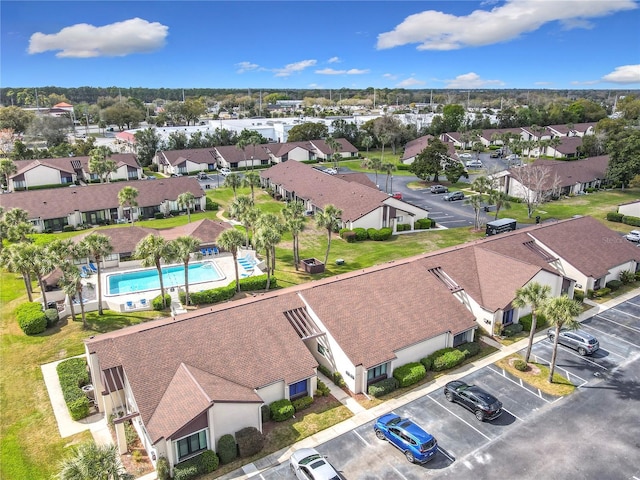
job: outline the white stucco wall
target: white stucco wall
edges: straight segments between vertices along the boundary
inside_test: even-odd
[[[254,427],[261,431],[262,422],[261,417],[261,404],[257,403],[215,403],[211,409],[212,413],[213,423],[210,428],[211,435],[213,440],[212,449],[217,449],[217,443],[221,436],[228,434],[235,435],[236,432],[245,427]]]
[[[618,205],[618,213],[625,215],[631,216],[640,217],[640,200],[635,202],[623,205]]]
[[[391,368],[389,372],[390,376],[396,368],[405,364],[413,362],[419,362],[421,358],[425,357],[437,350],[445,347],[452,346],[453,336],[446,333],[442,334],[396,351],[394,352],[397,358],[391,362]]]
[[[286,386],[284,381],[280,381],[258,389],[256,392],[265,403],[269,404],[275,401],[285,398],[286,390]]]

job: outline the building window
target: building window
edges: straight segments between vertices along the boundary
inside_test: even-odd
[[[401,215],[396,217],[398,223],[400,223],[404,221],[404,216]]]
[[[513,323],[514,310],[510,309],[503,312],[502,324],[504,325],[508,325]]]
[[[318,343],[317,348],[318,353],[319,353],[324,356],[326,356],[326,348],[322,345]]]
[[[306,396],[308,392],[307,385],[307,381],[306,379],[299,382],[289,385],[289,399],[292,400],[299,397]]]
[[[368,384],[382,379],[387,378],[388,363],[384,363],[373,368],[367,371],[367,382]]]
[[[466,332],[464,332],[454,336],[453,341],[453,347],[456,347],[466,342]]]
[[[178,458],[178,461],[182,461],[188,457],[207,449],[207,434],[205,429],[176,441],[176,446]]]

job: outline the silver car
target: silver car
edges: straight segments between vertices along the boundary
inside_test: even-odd
[[[578,351],[579,355],[588,355],[592,354],[599,349],[599,343],[597,339],[587,332],[583,330],[572,330],[562,329],[559,334],[558,343]],[[550,329],[547,333],[549,340],[553,342],[555,337],[555,329]]]
[[[321,455],[318,451],[312,448],[302,448],[294,452],[290,458],[290,467],[295,476],[300,480],[342,480],[343,478],[327,460],[325,456]]]

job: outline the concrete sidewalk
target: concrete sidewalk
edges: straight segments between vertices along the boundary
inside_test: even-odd
[[[276,466],[287,461],[293,452],[302,448],[311,448],[328,441],[376,419],[382,415],[394,410],[443,387],[447,382],[461,378],[467,375],[521,350],[527,346],[529,338],[525,338],[506,347],[499,344],[500,350],[491,355],[470,363],[450,374],[444,375],[400,397],[394,398],[368,410],[359,405],[360,409],[353,406],[349,399],[353,400],[349,395],[319,372],[318,377],[331,388],[331,393],[354,413],[353,417],[304,439],[291,446],[266,456],[252,463],[218,478],[222,480],[228,480],[235,479],[244,480],[260,474],[264,470]],[[611,308],[640,294],[640,288],[601,304],[590,301],[585,301],[591,308],[580,315],[578,320],[582,321],[605,310]],[[534,343],[546,338],[546,331],[541,331],[536,334]],[[494,340],[490,339],[488,343],[497,344]]]

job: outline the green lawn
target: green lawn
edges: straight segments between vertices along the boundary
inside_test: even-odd
[[[147,320],[152,313],[118,314],[109,311],[101,318],[95,313],[88,314],[89,330],[83,330],[80,322],[62,321],[58,327],[41,335],[27,337],[20,330],[14,316],[14,307],[27,300],[21,277],[0,271],[0,422],[0,454],[1,476],[3,480],[48,479],[55,473],[58,460],[64,455],[65,446],[89,437],[86,433],[64,440],[60,438],[39,365],[83,353],[83,338]],[[481,238],[483,234],[472,232],[468,227],[438,231],[428,231],[397,236],[386,242],[368,241],[348,244],[333,234],[329,261],[324,274],[312,276],[296,270],[292,264],[291,236],[286,233],[277,250],[277,262],[276,275],[281,286],[295,285],[314,279],[335,275],[431,251]],[[636,190],[609,191],[551,202],[541,207],[543,218],[570,218],[573,214],[593,215],[609,227],[622,232],[630,230],[630,226],[604,221],[607,212],[615,210],[617,205],[638,198],[640,191]],[[323,260],[327,245],[326,232],[316,229],[313,219],[309,217],[306,229],[300,237],[301,258],[314,257]],[[164,228],[186,224],[188,220],[186,214],[167,219],[136,222],[140,227]],[[262,191],[256,191],[256,202],[267,211],[278,213],[286,204],[274,200]],[[231,189],[221,188],[209,191],[207,195],[224,209],[233,198]],[[512,216],[522,221],[527,220],[523,205],[515,205],[513,209],[500,216]],[[76,232],[62,234],[34,235],[35,242],[44,243],[52,239],[73,236]],[[217,219],[217,212],[205,212],[191,215],[191,221],[203,218]],[[344,265],[339,266],[334,263],[337,258],[345,259]],[[250,194],[250,189],[239,189],[240,194]]]

